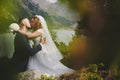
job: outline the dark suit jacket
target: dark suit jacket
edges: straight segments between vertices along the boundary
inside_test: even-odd
[[[28,40],[26,36],[20,33],[17,33],[15,37],[14,43],[14,47],[15,51],[11,60],[10,59],[10,64],[13,64],[11,65],[15,68],[14,69],[17,73],[20,72],[26,71],[28,63],[29,57],[34,55],[35,54],[40,50],[41,50],[42,46],[41,48],[41,45],[37,45],[36,47],[32,48],[30,46]]]

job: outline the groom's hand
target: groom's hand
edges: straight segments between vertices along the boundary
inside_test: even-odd
[[[40,43],[45,44],[46,42],[46,38],[44,38],[40,40]]]

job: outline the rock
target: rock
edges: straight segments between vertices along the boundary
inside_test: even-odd
[[[22,72],[17,74],[17,80],[29,80],[40,79],[40,78],[42,74],[40,71],[36,70],[27,70],[29,71]]]

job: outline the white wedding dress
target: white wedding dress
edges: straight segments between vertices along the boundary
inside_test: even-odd
[[[61,75],[62,74],[67,73],[71,73],[75,71],[71,69],[62,64],[60,61],[62,59],[62,55],[61,54],[52,40],[48,30],[47,28],[48,27],[44,25],[47,25],[42,23],[43,19],[41,22],[43,27],[43,29],[38,29],[37,31],[43,34],[41,35],[43,36],[36,37],[34,40],[35,45],[38,45],[42,37],[43,38],[45,37],[46,38],[46,42],[43,46],[42,44],[42,50],[38,52],[33,56],[30,57],[28,64],[28,70],[35,70],[40,71],[41,74],[37,74],[36,72],[35,76],[37,76],[43,74],[53,75],[56,76],[56,77]],[[41,18],[40,19],[41,21]]]

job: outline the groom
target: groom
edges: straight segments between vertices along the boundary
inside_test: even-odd
[[[23,72],[27,70],[27,68],[29,57],[34,55],[43,48],[42,47],[41,45],[43,45],[41,43],[44,43],[44,40],[41,40],[41,41],[40,44],[33,48],[31,48],[30,44],[29,46],[28,38],[24,35],[18,32],[18,34],[17,32],[14,40],[15,51],[11,60],[10,59],[10,64],[12,64],[12,69],[14,70],[14,74],[15,73]],[[21,31],[27,31],[28,29],[28,27],[24,26],[25,27],[20,27]]]

